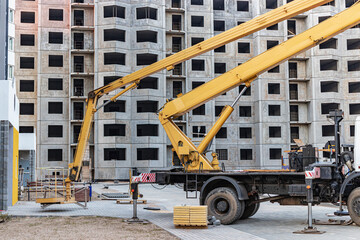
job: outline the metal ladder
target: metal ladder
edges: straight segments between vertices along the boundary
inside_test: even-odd
[[[185,184],[186,198],[189,199],[197,199],[197,182],[198,184],[197,178],[197,174],[186,174],[186,180]],[[195,194],[194,196],[190,196],[190,192],[195,192]]]

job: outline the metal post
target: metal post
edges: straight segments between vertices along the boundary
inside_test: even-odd
[[[312,219],[312,203],[308,203],[308,228],[311,229],[313,228],[312,221],[313,217]]]
[[[138,187],[139,183],[138,182],[134,183],[135,182],[131,183],[131,190],[133,202],[133,216],[132,218],[127,220],[128,223],[148,223],[148,221],[139,219],[137,215],[137,202],[139,193],[138,192]]]
[[[313,195],[312,184],[312,180],[310,179],[311,180],[306,180],[307,193],[308,211],[308,229],[313,229],[312,220],[312,211]]]
[[[131,184],[131,188],[133,203],[133,218],[131,218],[135,221],[138,221],[139,220],[137,216],[137,208],[138,192],[138,183],[133,183]]]
[[[84,185],[84,193],[85,197],[84,195],[85,204],[85,208],[87,208],[87,190],[85,182]]]
[[[133,200],[133,219],[136,220],[134,219],[138,220],[137,213],[137,199]]]
[[[340,150],[340,141],[339,124],[338,117],[336,116],[334,117],[335,125],[335,161],[337,166],[339,166],[340,158],[339,160]]]
[[[313,220],[312,209],[312,205],[314,201],[313,196],[313,179],[315,178],[315,174],[313,170],[314,169],[306,169],[305,172],[305,183],[307,191],[308,212],[308,226],[302,230],[296,231],[292,233],[299,234],[319,234],[326,233],[323,231],[318,231],[316,227],[313,227]]]
[[[334,124],[334,131],[335,149],[335,157],[336,165],[339,166],[340,158],[341,145],[340,138],[340,131],[339,133],[340,128],[339,126],[341,121],[343,120],[343,111],[341,110],[334,110],[336,111],[331,111],[327,117],[329,118],[333,118]],[[331,147],[331,144],[330,145]],[[331,157],[331,154],[330,155]],[[338,172],[338,169],[337,170]]]
[[[57,198],[57,174],[56,176],[57,173],[55,169],[55,198]]]
[[[89,192],[89,201],[93,200],[92,199],[92,186],[90,181]]]

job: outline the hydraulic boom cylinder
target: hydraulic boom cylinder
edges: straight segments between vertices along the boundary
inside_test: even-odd
[[[188,138],[184,138],[182,134],[178,134],[174,135],[175,129],[172,119],[183,115],[222,94],[244,83],[249,84],[259,75],[289,59],[294,56],[326,41],[336,35],[352,27],[360,22],[360,5],[358,1],[353,6],[334,16],[324,21],[310,29],[278,45],[255,57],[235,68],[181,96],[165,104],[162,110],[159,114],[159,118],[174,147],[180,142],[185,144],[189,142]],[[228,109],[225,115],[218,120],[198,148],[193,149],[193,144],[187,144],[187,146],[182,146],[182,149],[189,148],[188,153],[204,151],[211,140],[231,113],[232,109]],[[209,160],[204,155],[200,155],[200,157],[196,158],[188,168],[189,172],[199,169],[199,165],[204,165],[203,170],[216,170],[211,167],[205,168],[211,164]]]
[[[79,136],[79,139],[73,163],[69,165],[70,170],[69,177],[70,181],[76,181],[78,180],[87,141],[90,135],[91,126],[94,114],[97,110],[96,106],[100,97],[116,90],[124,86],[130,85],[129,89],[134,87],[133,83],[140,81],[146,77],[165,69],[170,70],[176,65],[185,61],[239,39],[265,28],[295,16],[332,1],[333,0],[294,0],[276,9],[270,11],[251,20],[195,45],[170,56],[128,75],[118,79],[107,85],[91,91],[88,95],[86,111],[84,119]],[[171,116],[166,116],[167,118]]]
[[[202,142],[199,145],[197,149],[200,154],[202,154],[218,132],[234,110],[234,108],[235,104],[239,101],[240,97],[244,94],[247,89],[246,85],[239,94],[231,105],[232,106],[225,106],[216,122],[210,130],[206,135]]]

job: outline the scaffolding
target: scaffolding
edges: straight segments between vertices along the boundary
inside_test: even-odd
[[[40,203],[42,208],[45,208],[53,204],[65,204],[74,203],[82,207],[87,208],[87,195],[88,191],[84,191],[84,199],[85,205],[79,203],[75,198],[76,190],[74,182],[70,183],[70,188],[67,188],[65,184],[65,180],[67,176],[68,169],[61,167],[45,167],[41,168],[37,168],[37,174],[35,185],[36,193],[35,197],[36,199],[36,203]]]

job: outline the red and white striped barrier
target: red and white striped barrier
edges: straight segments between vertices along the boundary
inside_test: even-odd
[[[133,176],[132,178],[132,182],[135,183],[152,183],[156,182],[156,174],[154,173],[143,173],[138,176]]]
[[[308,179],[315,179],[315,171],[305,171],[305,178]]]
[[[131,180],[133,184],[134,183],[138,183],[141,182],[141,177],[139,176],[133,176]]]
[[[305,178],[308,179],[313,179],[320,178],[320,168],[318,167],[314,167],[314,169],[310,171],[305,171]]]
[[[141,176],[141,182],[152,183],[156,182],[156,174],[154,173],[143,173],[139,176]]]

